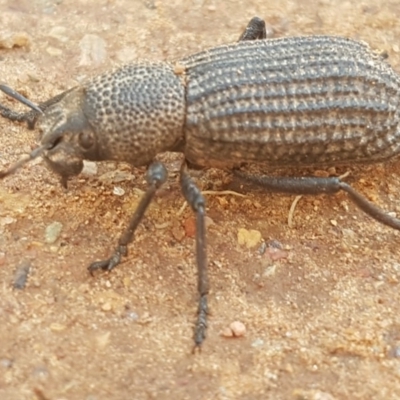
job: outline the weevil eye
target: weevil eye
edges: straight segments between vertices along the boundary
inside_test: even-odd
[[[93,146],[95,143],[95,139],[92,133],[93,132],[84,131],[79,133],[79,137],[78,138],[79,144],[84,150],[88,150],[93,147]]]

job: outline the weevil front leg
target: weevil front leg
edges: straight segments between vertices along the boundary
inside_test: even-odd
[[[14,111],[0,104],[0,114],[1,116],[14,122],[26,122],[29,129],[34,129],[37,119],[41,113],[45,111],[46,109],[62,100],[68,93],[75,89],[75,87],[67,90],[53,97],[46,101],[40,103],[36,105],[31,102],[23,96],[8,86],[4,84],[0,84],[0,90],[9,96],[29,107],[33,109],[29,112],[21,113]]]
[[[195,326],[194,335],[195,346],[193,350],[199,349],[206,336],[207,325],[208,307],[207,297],[209,290],[209,284],[207,270],[206,243],[205,216],[205,200],[201,192],[187,172],[187,166],[183,162],[180,173],[180,182],[182,191],[186,200],[196,214],[196,261],[198,273],[198,289],[199,299],[197,321]]]
[[[105,260],[94,262],[87,268],[92,275],[95,270],[102,269],[107,271],[111,270],[121,262],[121,258],[127,255],[127,246],[132,241],[134,233],[142,219],[156,192],[167,179],[167,171],[164,165],[160,162],[154,162],[149,166],[146,177],[148,186],[147,190],[141,200],[131,219],[128,227],[119,240],[118,245],[111,257]]]

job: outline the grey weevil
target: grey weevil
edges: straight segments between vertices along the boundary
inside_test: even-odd
[[[209,287],[207,272],[205,229],[205,199],[188,173],[188,165],[232,169],[239,177],[255,182],[270,191],[295,194],[333,194],[343,189],[360,209],[378,221],[399,230],[400,220],[384,212],[338,177],[256,177],[238,170],[242,165],[254,163],[270,167],[335,166],[341,164],[370,163],[384,161],[400,153],[400,78],[379,54],[373,53],[365,43],[334,36],[319,36],[266,39],[265,22],[255,17],[249,23],[238,42],[213,48],[185,58],[175,64],[164,62],[155,63],[138,62],[94,78],[37,106],[3,84],[0,89],[33,109],[29,113],[20,114],[0,105],[0,115],[14,121],[25,121],[32,129],[37,121],[42,132],[39,146],[27,156],[0,174],[0,179],[8,176],[31,159],[42,156],[65,186],[69,178],[82,172],[83,160],[103,161],[114,160],[129,163],[134,166],[148,166],[147,177],[148,188],[134,213],[113,254],[106,260],[92,263],[88,268],[91,273],[97,269],[112,270],[127,253],[127,246],[158,188],[166,181],[167,171],[163,164],[154,160],[158,153],[169,151],[183,153],[186,161],[181,166],[180,183],[184,196],[196,215],[196,260],[198,275],[199,304],[194,336],[195,348],[200,347],[206,335],[208,307],[207,298]]]

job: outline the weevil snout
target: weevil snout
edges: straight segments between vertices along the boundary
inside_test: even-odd
[[[69,177],[77,175],[83,170],[83,159],[96,159],[97,149],[97,142],[95,134],[81,108],[81,101],[80,90],[72,92],[59,102],[51,106],[38,118],[38,125],[41,132],[41,145],[46,147],[43,157],[51,169],[51,170],[60,175],[63,186],[65,186]]]
[[[68,178],[80,174],[83,168],[83,160],[90,158],[88,154],[95,146],[95,138],[93,132],[89,131],[83,131],[77,134],[75,133],[68,133],[64,132],[59,138],[57,138],[53,145],[44,152],[43,157],[46,162],[49,166],[51,170],[61,176],[63,185],[65,188]],[[47,143],[42,141],[42,145]]]
[[[67,187],[67,182],[70,177],[77,175],[79,175],[83,168],[83,159],[81,154],[77,153],[75,148],[66,142],[59,142],[54,147],[48,150],[44,153],[43,157],[50,169],[56,173],[61,176],[61,182],[64,187]]]

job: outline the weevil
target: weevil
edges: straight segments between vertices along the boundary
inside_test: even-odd
[[[295,194],[332,194],[344,190],[357,206],[377,221],[399,230],[400,220],[384,212],[338,177],[287,177],[253,176],[239,170],[242,165],[255,163],[269,168],[280,167],[331,166],[381,162],[397,156],[400,150],[400,79],[383,57],[370,49],[367,44],[341,37],[317,36],[267,39],[264,21],[256,17],[250,21],[238,42],[213,48],[182,59],[176,63],[160,62],[137,62],[93,78],[86,83],[72,88],[45,102],[35,105],[5,85],[0,86],[3,91],[33,109],[29,112],[20,114],[0,105],[0,115],[14,121],[26,121],[31,128],[38,124],[41,132],[40,145],[24,158],[0,173],[0,178],[5,178],[31,159],[42,156],[52,170],[58,174],[65,186],[69,178],[82,172],[83,160],[103,161],[114,160],[129,163],[134,166],[147,166],[147,189],[110,259],[91,263],[89,271],[112,270],[127,253],[127,247],[157,190],[167,179],[167,168],[155,159],[159,153],[170,151],[183,153],[185,160],[180,171],[180,185],[184,196],[196,215],[196,261],[198,272],[198,314],[194,332],[195,349],[200,347],[206,337],[208,306],[207,297],[209,289],[206,254],[205,200],[189,173],[188,165],[229,169],[242,178],[255,182],[270,191]]]

